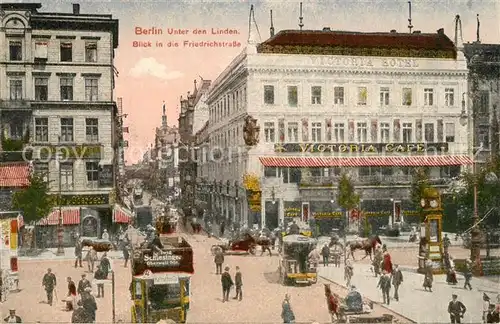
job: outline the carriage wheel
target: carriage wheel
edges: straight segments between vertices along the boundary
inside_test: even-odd
[[[214,257],[217,251],[220,247],[217,245],[212,245],[211,249],[211,253]]]

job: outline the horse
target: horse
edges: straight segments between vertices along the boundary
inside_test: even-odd
[[[363,250],[365,251],[365,255],[361,260],[365,259],[368,255],[369,256],[371,261],[372,259],[372,253],[374,253],[375,249],[378,244],[382,244],[380,237],[377,235],[375,235],[368,238],[361,240],[350,241],[346,243],[346,248],[349,248],[350,254],[355,262],[354,251],[359,250]],[[349,257],[349,253],[346,253],[347,257],[348,259]]]

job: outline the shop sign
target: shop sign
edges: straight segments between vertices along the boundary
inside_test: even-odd
[[[113,165],[101,165],[103,166],[99,166],[98,178],[100,187],[113,187],[114,180],[113,171]]]
[[[261,191],[252,191],[248,190],[247,193],[247,198],[250,210],[253,211],[260,211],[261,209]]]
[[[173,254],[172,251],[167,251],[163,253],[154,253],[152,256],[144,255],[144,260],[147,267],[161,268],[166,267],[177,267],[181,265],[182,256],[180,255]]]
[[[174,284],[178,284],[179,282],[179,278],[178,276],[170,275],[158,275],[160,276],[155,276],[153,279],[154,284],[157,285]]]
[[[342,214],[344,214],[340,211],[337,211],[333,212],[313,212],[313,217],[317,219],[320,218],[335,218],[342,217]]]
[[[60,199],[56,199],[57,203],[63,206],[81,206],[104,205],[109,205],[109,194],[95,194],[93,195],[61,195]]]
[[[391,216],[392,214],[392,212],[390,211],[366,211],[362,213],[365,216],[369,217],[386,216]]]
[[[39,152],[40,159],[44,160],[45,159],[52,158],[56,159],[56,157],[63,159],[101,159],[102,155],[102,147],[94,145],[95,146],[83,145],[75,145],[73,146],[46,146],[40,147]]]
[[[419,212],[415,210],[403,210],[402,213],[407,216],[420,216],[420,212]]]
[[[301,209],[299,208],[285,208],[284,211],[284,217],[301,217]]]
[[[280,153],[353,153],[415,153],[438,152],[443,153],[448,152],[448,143],[334,143],[276,143],[274,146],[274,151]]]

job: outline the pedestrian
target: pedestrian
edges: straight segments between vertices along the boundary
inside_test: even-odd
[[[111,265],[106,252],[104,252],[99,265],[101,268],[101,269],[105,275],[105,278],[103,279],[107,279],[109,272],[111,269]]]
[[[403,281],[403,277],[402,273],[397,264],[396,265],[395,263],[394,268],[392,275],[392,284],[394,287],[394,299],[397,301],[399,301],[399,295],[398,293],[399,287],[402,283]]]
[[[489,307],[489,311],[487,315],[486,322],[487,323],[500,323],[500,315],[494,304],[491,304]]]
[[[51,268],[48,268],[47,271],[42,280],[42,284],[45,288],[46,293],[47,297],[47,303],[51,306],[52,306],[53,300],[53,292],[56,286],[56,278],[54,274],[52,273]]]
[[[220,236],[222,237],[224,236],[225,228],[225,221],[221,221],[223,222],[221,223],[219,228]]]
[[[214,262],[216,266],[216,274],[222,274],[222,265],[224,262],[224,255],[222,250],[219,246],[215,253]]]
[[[71,323],[89,323],[91,320],[88,318],[89,316],[83,308],[84,307],[78,306],[77,306],[73,312],[72,314]]]
[[[68,291],[66,299],[66,311],[73,311],[74,309],[74,304],[76,297],[77,291],[76,286],[74,282],[71,277],[67,277],[68,289]]]
[[[3,301],[3,289],[4,291],[3,282],[3,269],[0,269],[0,303],[4,302]]]
[[[329,266],[329,262],[330,250],[327,243],[326,242],[322,248],[321,253],[321,254],[323,258],[323,263],[325,267],[327,267]]]
[[[124,266],[126,269],[129,258],[130,254],[129,255],[129,250],[128,243],[127,245],[125,241],[123,243],[122,253],[123,251],[124,264]]]
[[[105,230],[104,228],[102,236],[102,240],[110,241],[109,240],[109,234],[106,228]]]
[[[285,294],[285,297],[282,303],[282,311],[281,316],[283,320],[283,323],[295,323],[295,317],[290,302],[290,298],[289,294]]]
[[[82,243],[79,238],[78,240],[77,238],[75,245],[75,252],[74,250],[75,256],[75,262],[74,267],[77,268],[78,263],[79,265],[79,267],[83,267],[82,262]]]
[[[84,291],[81,296],[81,300],[79,302],[79,306],[80,304],[83,308],[88,317],[89,323],[94,323],[96,319],[96,315],[97,305],[96,301],[94,297],[91,293],[92,290],[91,287],[86,287]]]
[[[489,313],[491,303],[490,301],[490,297],[485,293],[483,293],[483,316],[482,318],[484,323],[486,323],[488,313]]]
[[[318,268],[319,264],[320,256],[320,252],[319,254],[318,249],[315,248],[309,253],[308,258],[309,264],[316,269]]]
[[[88,268],[88,272],[93,273],[94,271],[95,260],[96,262],[97,260],[97,253],[93,247],[91,246],[88,251],[86,255],[85,259],[87,262]]]
[[[16,313],[15,309],[10,309],[9,312],[9,317],[8,315],[5,319],[4,317],[4,322],[9,323],[22,323],[22,320],[20,316],[16,315]]]
[[[465,280],[464,287],[462,288],[466,289],[469,288],[469,290],[472,290],[472,287],[470,282],[472,278],[472,261],[468,259],[466,261],[464,275]]]
[[[102,268],[101,264],[100,266],[99,264],[97,267],[97,270],[94,275],[94,279],[97,280],[98,280],[97,285],[97,298],[105,297],[104,296],[104,282],[103,284],[101,280],[105,280],[107,279],[107,275]]]
[[[224,273],[222,273],[221,277],[221,281],[223,293],[223,302],[229,301],[229,293],[231,288],[234,284],[232,279],[229,273],[230,268],[229,267],[225,267],[225,269]]]
[[[445,255],[448,254],[449,247],[451,246],[451,241],[448,236],[448,234],[445,234],[443,238],[443,243],[444,253]]]
[[[239,266],[236,266],[235,281],[235,292],[236,294],[234,298],[232,299],[238,299],[240,302],[242,299],[242,275]]]
[[[432,292],[433,276],[433,270],[431,265],[427,259],[425,262],[425,269],[423,286],[426,292],[428,288],[430,292]]]
[[[351,282],[353,274],[353,266],[349,260],[346,260],[344,274],[344,278],[346,282],[346,286],[349,287],[351,286]]]
[[[331,317],[331,322],[334,323],[336,319],[340,318],[339,317],[338,310],[339,312],[339,301],[331,291],[330,285],[325,284],[325,295],[327,302],[328,310]]]
[[[393,266],[391,256],[385,247],[385,250],[383,254],[383,270],[384,270],[389,274],[393,273],[392,272]]]
[[[77,289],[77,293],[81,295],[84,293],[85,289],[91,287],[91,285],[90,281],[86,278],[86,274],[82,274],[81,277],[81,279],[78,284]]]
[[[464,315],[466,311],[466,308],[464,304],[456,299],[459,297],[455,294],[452,294],[452,299],[449,303],[448,308],[448,312],[450,315],[450,319],[451,323],[461,323],[461,319]]]
[[[376,278],[377,276],[381,274],[381,271],[380,270],[383,259],[383,253],[381,248],[380,245],[378,245],[375,250],[373,261],[372,263],[373,269]]]
[[[383,270],[383,273],[379,280],[377,287],[381,289],[383,296],[383,303],[389,305],[390,303],[390,296],[391,282],[391,278],[389,274],[386,270]]]

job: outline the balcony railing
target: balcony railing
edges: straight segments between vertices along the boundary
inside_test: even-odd
[[[411,183],[412,179],[412,175],[371,175],[367,176],[356,176],[352,177],[352,180],[355,185],[380,185],[384,186],[393,185],[407,185]],[[328,187],[337,186],[340,176],[327,177],[323,176],[311,176],[306,178],[301,179],[299,186],[303,187]],[[429,179],[430,184],[439,185],[443,185],[448,182],[448,178],[433,178]]]

